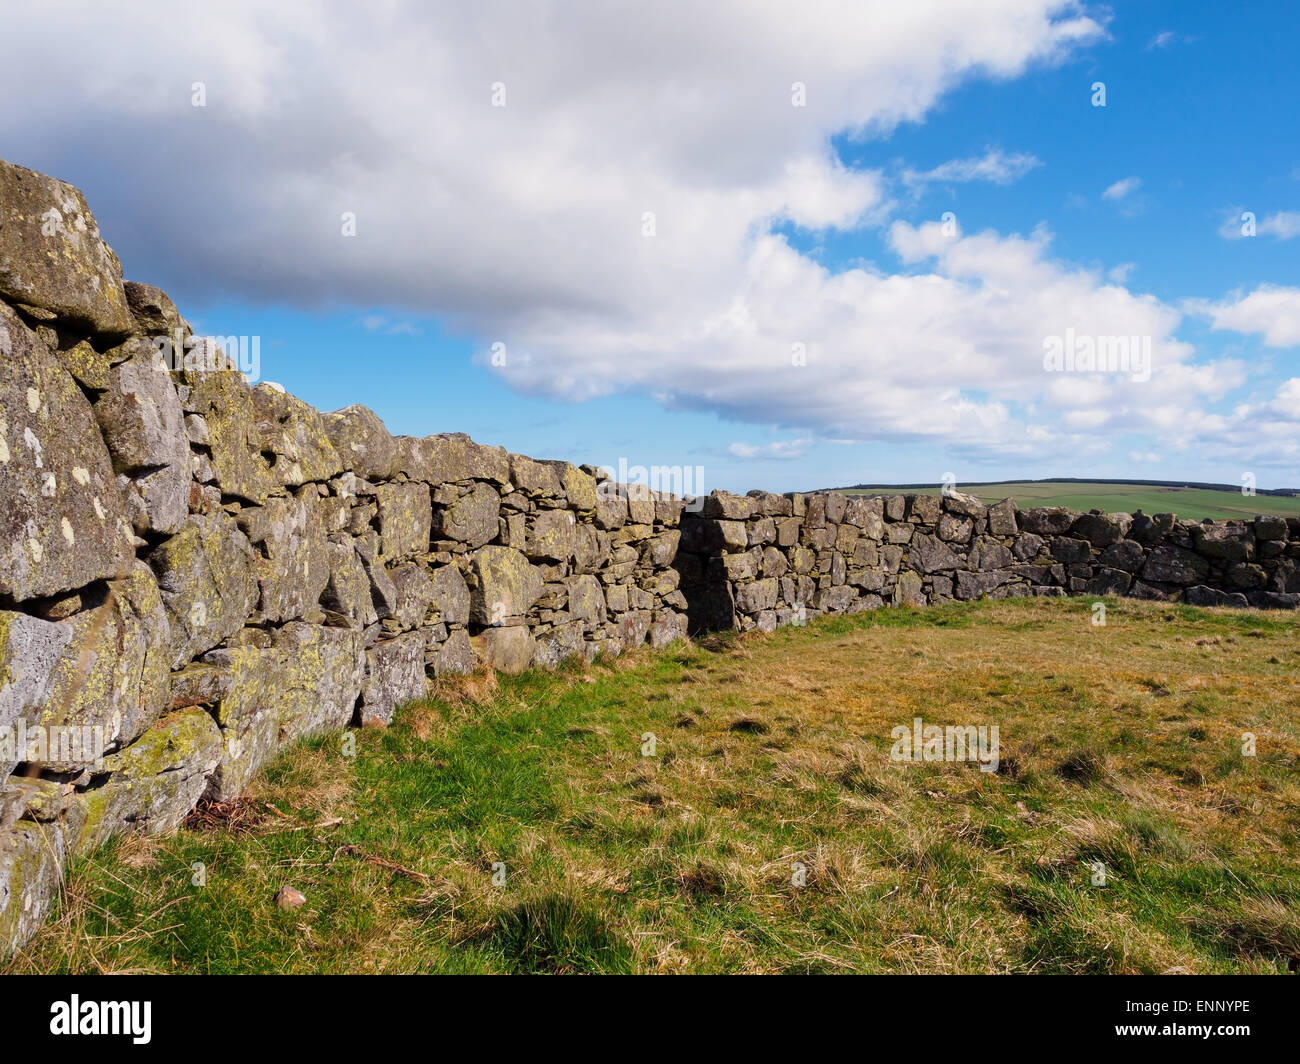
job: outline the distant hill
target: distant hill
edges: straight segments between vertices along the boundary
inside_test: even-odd
[[[1096,508],[1109,512],[1142,510],[1147,513],[1172,512],[1185,519],[1248,519],[1261,514],[1300,517],[1300,489],[1257,489],[1255,496],[1242,496],[1239,486],[1186,481],[1088,480],[1076,478],[1053,478],[1038,480],[958,483],[957,488],[992,503],[1011,495],[1022,507],[1059,505],[1085,511]],[[853,494],[940,494],[941,486],[934,483],[915,484],[868,485],[823,489]]]

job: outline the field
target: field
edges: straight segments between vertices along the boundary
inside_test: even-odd
[[[1300,962],[1300,617],[1111,600],[1105,627],[1093,626],[1091,601],[1010,600],[829,618],[767,636],[725,636],[512,678],[479,674],[440,684],[431,700],[404,708],[393,728],[355,733],[356,756],[343,756],[345,737],[334,734],[288,751],[240,802],[208,808],[168,840],[124,839],[73,867],[63,903],[7,972],[914,972],[963,973],[1296,972]],[[998,725],[999,771],[969,763],[892,761],[890,730],[918,718],[936,725]],[[287,884],[306,894],[303,907],[283,912],[274,897]]]
[[[1064,506],[1083,511],[1098,509],[1108,512],[1133,512],[1140,509],[1148,514],[1172,512],[1185,519],[1250,519],[1258,515],[1300,516],[1300,497],[1261,495],[1246,497],[1236,491],[1190,488],[1174,488],[1143,484],[1022,482],[992,485],[958,485],[959,489],[991,503],[1010,496],[1023,508],[1038,506]],[[882,486],[838,490],[850,493],[887,494],[940,494],[940,487],[910,488]]]

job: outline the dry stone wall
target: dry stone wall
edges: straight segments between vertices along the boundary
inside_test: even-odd
[[[454,434],[397,438],[364,406],[324,414],[272,384],[253,384],[193,331],[162,290],[125,281],[80,192],[46,176],[0,161],[0,882],[0,955],[29,938],[57,894],[67,862],[122,831],[171,831],[200,800],[234,797],[282,746],[313,733],[391,720],[396,705],[424,694],[428,678],[485,665],[508,671],[673,641],[691,628],[770,628],[821,613],[1008,594],[1122,593],[1208,604],[1294,606],[1300,598],[1300,525],[1275,519],[1209,526],[1149,517],[984,506],[968,496],[871,498],[719,493],[686,503],[563,461],[539,461]]]

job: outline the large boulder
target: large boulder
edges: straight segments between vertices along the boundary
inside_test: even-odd
[[[47,313],[60,322],[99,335],[126,336],[134,323],[123,286],[120,262],[102,239],[82,192],[67,183],[0,160],[0,297]]]
[[[132,559],[132,532],[113,473],[111,460],[89,403],[73,379],[31,330],[5,305],[0,302],[0,501],[0,594],[16,602],[75,589],[128,570]]]

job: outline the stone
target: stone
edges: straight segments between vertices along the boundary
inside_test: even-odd
[[[489,542],[497,536],[500,510],[500,495],[490,484],[479,482],[472,489],[445,508],[439,508],[435,521],[435,530],[439,538],[460,541],[475,549]]]
[[[286,911],[296,910],[306,904],[307,898],[302,892],[291,886],[285,885],[276,894],[275,901],[277,908]]]
[[[765,578],[738,585],[735,590],[735,605],[739,612],[752,614],[775,607],[778,597],[778,581],[774,578]]]
[[[203,418],[210,441],[210,460],[222,493],[258,505],[282,489],[263,454],[257,412],[252,395],[252,388],[242,373],[233,369],[188,369],[180,373],[179,379],[189,392],[183,403],[186,412]]]
[[[168,646],[172,667],[177,669],[218,644],[243,626],[245,620],[257,601],[259,589],[254,570],[254,553],[247,539],[228,515],[216,513],[206,516],[192,515],[183,529],[154,548],[145,558],[155,575],[169,623]]]
[[[447,639],[432,655],[426,654],[426,661],[436,675],[466,673],[473,670],[475,658],[469,634],[464,629],[450,632]]]
[[[469,621],[471,596],[467,585],[459,570],[453,565],[446,565],[435,568],[431,574],[432,595],[430,603],[432,608],[436,609],[440,620],[448,624],[464,625]]]
[[[350,538],[337,536],[326,543],[326,552],[329,568],[329,575],[320,599],[322,605],[345,620],[349,626],[362,630],[379,620],[371,592],[371,582],[365,567]],[[398,596],[394,586],[394,600]]]
[[[537,515],[528,536],[527,556],[531,558],[564,561],[572,556],[575,543],[575,519],[573,513],[567,510],[547,510]]]
[[[520,673],[532,664],[536,646],[534,638],[528,628],[522,625],[487,628],[477,636],[471,638],[471,642],[476,644],[480,657],[489,667],[508,674]]]
[[[34,724],[39,716],[53,672],[72,638],[74,629],[71,624],[39,619],[22,613],[0,611],[0,782],[8,776],[22,759],[18,750],[6,745],[5,739],[19,723]]]
[[[410,562],[389,568],[389,574],[395,593],[395,599],[390,616],[404,629],[413,629],[423,624],[434,599],[434,584],[429,572],[420,564]]]
[[[1260,541],[1271,541],[1288,539],[1288,527],[1286,518],[1274,516],[1257,516],[1254,522],[1254,530],[1256,539]]]
[[[110,583],[104,603],[62,622],[69,630],[69,641],[49,677],[44,704],[38,723],[44,727],[93,725],[103,728],[104,743],[118,745],[132,742],[155,722],[170,705],[170,625],[154,576],[146,564],[137,561],[128,576]],[[74,771],[88,766],[51,759],[47,766],[57,771]]]
[[[628,519],[628,500],[617,492],[617,485],[608,480],[600,483],[594,518],[594,522],[597,528],[611,531],[622,528]]]
[[[936,538],[923,534],[918,534],[912,539],[910,558],[912,565],[924,573],[932,573],[960,568],[961,560],[947,544]]]
[[[1101,552],[1099,560],[1102,565],[1121,570],[1130,573],[1135,573],[1140,570],[1145,560],[1145,551],[1139,542],[1129,539],[1125,539],[1111,545]]]
[[[952,514],[977,520],[985,517],[988,510],[987,506],[976,496],[955,490],[944,493],[942,500],[944,510]]]
[[[81,808],[82,825],[74,846],[76,853],[88,853],[112,836],[128,829],[149,834],[164,834],[174,831],[202,796],[221,755],[221,734],[214,719],[201,708],[187,708],[165,716],[133,744],[105,758],[103,768],[108,780],[102,786],[80,793],[76,799]]]
[[[987,512],[988,529],[991,534],[997,536],[1014,536],[1018,533],[1017,506],[1013,498],[1009,497],[990,507]]]
[[[1167,537],[1173,529],[1176,515],[1165,513],[1149,516],[1138,510],[1133,515],[1133,521],[1128,533],[1129,537],[1146,546],[1152,546]]]
[[[557,497],[563,493],[559,472],[552,463],[541,462],[522,455],[510,454],[510,479],[515,487],[531,497]]]
[[[378,509],[378,529],[380,534],[382,554],[390,561],[400,561],[429,551],[432,515],[429,486],[420,482],[378,485],[375,490]],[[495,534],[495,514],[492,527]]]
[[[606,599],[599,580],[594,575],[582,575],[573,578],[568,584],[568,601],[570,614],[583,624],[585,630],[593,631],[606,623]]]
[[[597,503],[597,482],[595,477],[566,461],[553,461],[544,464],[551,465],[556,471],[560,479],[561,493],[568,501],[570,508],[583,513],[594,511]]]
[[[17,602],[79,588],[130,570],[133,534],[113,474],[110,456],[98,430],[92,408],[74,380],[30,329],[4,303],[0,307],[0,470],[0,595]]]
[[[1024,531],[1040,535],[1058,535],[1068,532],[1080,515],[1078,511],[1062,507],[1041,507],[1019,511],[1019,527]]]
[[[1147,558],[1141,574],[1144,581],[1188,585],[1202,583],[1210,568],[1205,559],[1192,552],[1176,546],[1165,544],[1153,548]]]
[[[393,476],[398,460],[398,448],[396,442],[376,414],[365,406],[355,404],[340,410],[323,414],[325,431],[344,467],[367,479],[382,480]]]
[[[477,444],[467,434],[437,434],[423,438],[401,437],[397,439],[396,470],[412,480],[419,480],[433,485],[474,480],[488,481],[498,485],[510,484],[510,457],[504,448]]]
[[[134,332],[144,337],[175,337],[178,332],[184,334],[190,331],[174,302],[160,289],[151,285],[126,280],[123,285],[127,302],[134,324]]]
[[[1078,517],[1071,528],[1073,534],[1087,541],[1095,548],[1102,549],[1112,545],[1123,539],[1132,523],[1132,517],[1127,514],[1110,514],[1088,513]]]
[[[954,595],[957,599],[965,601],[974,600],[990,593],[1015,579],[1011,573],[1002,571],[980,572],[974,573],[963,571],[957,571]]]
[[[470,598],[470,621],[482,625],[500,624],[504,619],[524,616],[541,595],[545,583],[540,573],[521,552],[511,548],[488,545],[480,548],[471,555],[471,570],[474,580]]]
[[[1207,556],[1232,561],[1254,560],[1255,552],[1255,544],[1251,526],[1235,522],[1230,524],[1202,525],[1198,526],[1193,533],[1193,543],[1196,551]]]
[[[377,643],[366,651],[366,674],[358,712],[360,724],[368,726],[391,724],[396,708],[407,702],[423,697],[426,692],[425,653],[425,636],[419,632],[413,631]]]
[[[720,490],[716,490],[704,499],[701,512],[704,517],[740,521],[745,520],[755,515],[756,501],[748,496],[737,496]]]
[[[0,298],[49,312],[55,320],[100,336],[126,336],[134,324],[123,285],[120,262],[101,238],[97,225],[81,192],[69,184],[0,159]]]
[[[940,539],[949,542],[957,542],[966,543],[970,538],[975,524],[971,519],[944,512],[938,521],[937,534]]]
[[[314,407],[265,383],[261,383],[252,389],[251,398],[259,420],[259,432],[263,451],[270,451],[274,455],[269,474],[282,486],[296,487],[309,482],[327,481],[344,472],[343,462],[335,448],[326,427],[325,419]]]
[[[4,957],[27,941],[39,927],[60,890],[67,856],[64,834],[59,825],[40,824],[30,821],[19,821],[13,829],[0,832],[0,957]]]
[[[259,609],[266,622],[281,622],[303,617],[317,607],[331,577],[330,557],[323,522],[319,519],[313,502],[305,498],[272,498],[263,506],[242,509],[235,518],[250,543],[259,549],[253,563],[260,590]]]
[[[187,517],[191,476],[191,454],[185,429],[184,412],[170,374],[154,368],[152,347],[143,341],[134,342],[131,357],[109,368],[106,373],[103,392],[94,402],[95,416],[111,457],[114,472],[127,477],[125,502],[136,533],[174,533],[183,526]]]
[[[1129,572],[1114,568],[1100,567],[1086,585],[1085,592],[1090,595],[1123,595],[1127,593],[1133,579]]]
[[[916,572],[910,571],[901,572],[894,588],[893,599],[894,605],[926,606],[922,579]]]

